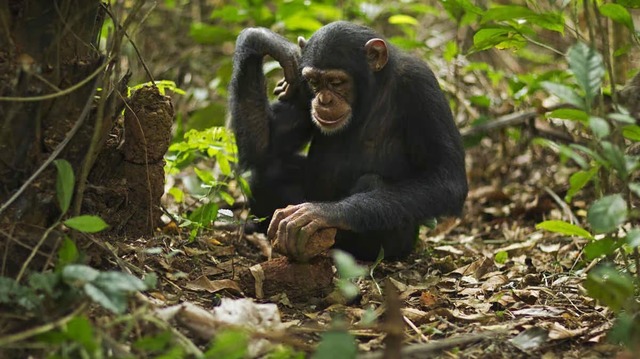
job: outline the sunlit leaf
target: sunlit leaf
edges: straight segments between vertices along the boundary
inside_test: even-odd
[[[627,220],[627,204],[620,194],[616,194],[607,196],[606,196],[594,202],[588,211],[587,220],[595,232],[602,233],[611,233]]]
[[[622,132],[623,136],[628,139],[636,142],[640,142],[640,126],[636,125],[629,125],[623,127]]]
[[[398,15],[393,15],[389,17],[388,21],[390,24],[401,25],[417,25],[419,21],[415,18],[411,16],[402,14],[396,14]]]
[[[589,239],[593,238],[589,232],[578,226],[570,223],[558,220],[548,220],[540,223],[536,225],[536,229],[540,229],[552,232],[557,233],[574,236],[577,236]]]
[[[503,264],[506,263],[509,258],[509,256],[507,252],[505,251],[499,251],[499,252],[495,254],[494,259],[495,262],[499,264]]]
[[[63,222],[67,227],[74,229],[81,232],[88,233],[94,233],[99,232],[108,228],[108,224],[105,223],[101,218],[97,216],[87,215],[83,215],[79,216],[70,218]]]
[[[580,122],[587,123],[589,116],[584,110],[568,108],[561,108],[550,112],[545,115],[545,117],[550,118],[554,118],[571,120]]]
[[[601,14],[609,18],[615,22],[619,23],[627,27],[629,30],[634,31],[634,24],[631,16],[627,9],[620,5],[615,3],[608,3],[600,5],[598,9]]]
[[[184,200],[184,196],[185,196],[184,192],[180,189],[176,187],[172,187],[168,190],[168,194],[172,196],[174,199],[176,203],[182,203]]]
[[[570,187],[564,199],[568,202],[583,188],[590,182],[597,173],[600,167],[593,167],[592,169],[586,170],[577,171],[571,175],[569,181]]]
[[[494,47],[501,49],[505,49],[510,48],[515,49],[519,49],[525,46],[527,42],[525,38],[512,28],[483,28],[476,32],[473,37],[474,45],[473,50],[477,51],[484,50]]]

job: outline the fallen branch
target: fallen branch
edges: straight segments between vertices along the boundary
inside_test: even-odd
[[[471,344],[495,337],[506,333],[503,331],[496,331],[477,334],[459,336],[430,342],[430,343],[407,346],[401,349],[402,358],[426,358],[448,349]],[[358,359],[376,359],[383,358],[383,351],[376,351],[362,355],[358,355]]]

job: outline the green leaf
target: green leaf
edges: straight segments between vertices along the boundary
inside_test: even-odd
[[[545,115],[546,118],[554,118],[570,120],[577,121],[583,123],[587,123],[589,118],[588,114],[584,110],[568,108],[561,108],[550,112]]]
[[[631,351],[635,350],[637,341],[637,334],[640,323],[638,320],[637,313],[633,312],[626,312],[622,311],[618,315],[611,329],[608,331],[607,336],[608,341],[613,343],[625,345]],[[630,0],[634,2],[639,0]]]
[[[210,170],[203,170],[196,167],[193,168],[193,169],[199,179],[205,184],[210,185],[214,185],[216,182],[215,178],[213,175]]]
[[[606,141],[602,141],[601,145],[603,150],[602,154],[611,166],[617,171],[620,178],[625,181],[628,176],[627,166],[624,154],[620,148],[610,142]]]
[[[627,125],[629,126],[624,126],[622,129],[622,134],[625,138],[636,142],[640,142],[640,126],[636,125]]]
[[[65,236],[63,241],[57,253],[58,257],[57,267],[60,268],[77,261],[79,257],[79,253],[75,244],[68,236]]]
[[[188,219],[194,222],[204,225],[208,225],[212,222],[216,220],[218,211],[218,207],[215,203],[211,202],[202,205],[192,212],[188,217]]]
[[[593,133],[598,139],[602,139],[610,134],[610,128],[608,122],[604,119],[600,117],[594,116],[589,116],[589,126]]]
[[[108,228],[108,226],[101,218],[97,216],[87,215],[83,215],[79,216],[70,218],[63,222],[67,227],[71,228],[84,233],[94,233],[102,231]]]
[[[594,231],[600,233],[609,233],[614,231],[627,220],[627,204],[620,194],[615,194],[613,195],[606,196],[596,201],[588,210],[587,219]]]
[[[507,252],[505,251],[499,251],[499,252],[495,254],[494,259],[495,262],[500,264],[504,264],[508,260],[509,256]]]
[[[85,265],[75,264],[65,266],[62,272],[62,276],[65,281],[70,284],[74,284],[74,282],[79,282],[81,283],[90,282],[96,279],[100,275],[99,271],[91,267]]]
[[[224,153],[220,152],[216,155],[216,160],[222,174],[226,176],[231,176],[232,172],[230,164]]]
[[[631,191],[632,192],[638,197],[640,197],[640,183],[632,183],[634,182],[630,183],[629,184],[628,186]]]
[[[228,193],[224,191],[221,191],[217,194],[230,206],[231,206],[235,203],[235,199],[233,196]]]
[[[346,252],[339,250],[333,250],[331,253],[335,263],[338,273],[341,278],[347,279],[351,279],[358,278],[364,276],[367,272],[366,267],[359,265],[355,260],[353,256]]]
[[[519,49],[523,47],[527,44],[526,40],[519,32],[512,28],[483,28],[476,32],[473,37],[474,45],[472,50],[477,51],[485,50],[494,47],[498,49],[505,49],[509,48],[514,49]]]
[[[484,14],[481,19],[480,23],[486,23],[492,21],[507,21],[516,20],[519,18],[526,18],[535,15],[535,12],[525,7],[517,5],[511,5],[507,6],[494,6],[489,8]]]
[[[632,279],[626,273],[622,273],[611,267],[607,266],[600,266],[590,271],[584,284],[588,294],[602,303],[614,311],[617,312],[626,307],[627,303],[634,300],[634,288]]]
[[[223,26],[217,26],[209,25],[202,23],[191,23],[189,32],[189,36],[197,42],[201,44],[218,44],[222,43],[226,41],[231,41],[235,38],[235,34],[228,28]]]
[[[629,230],[625,239],[627,245],[631,247],[631,248],[635,248],[640,247],[640,229],[634,228],[630,230]]]
[[[227,329],[217,333],[211,346],[205,353],[204,357],[208,359],[215,359],[219,358],[232,359],[241,359],[247,357],[248,339],[247,334],[238,330]]]
[[[92,283],[97,286],[111,292],[122,292],[124,293],[142,291],[147,289],[145,282],[130,274],[114,271],[109,271],[107,272],[101,272],[97,278]]]
[[[584,238],[593,239],[592,235],[584,229],[578,226],[564,221],[556,220],[548,220],[540,223],[536,225],[536,229],[540,229],[552,232],[557,233],[574,236],[578,236]]]
[[[359,288],[353,283],[349,280],[347,279],[339,278],[337,281],[337,287],[342,295],[349,301],[353,300],[360,292]]]
[[[616,240],[607,237],[602,239],[593,241],[588,243],[584,248],[584,252],[585,258],[588,261],[598,258],[602,256],[607,256],[613,254],[616,249],[620,247],[620,246]]]
[[[625,26],[633,32],[635,30],[632,18],[630,14],[627,9],[622,6],[618,4],[612,3],[607,3],[600,6],[598,10],[603,15],[609,18],[615,22],[619,23]]]
[[[389,24],[400,25],[417,25],[419,21],[415,18],[411,16],[400,14],[396,15],[392,15],[388,20]]]
[[[522,19],[531,24],[539,26],[552,31],[563,33],[564,29],[564,19],[562,14],[549,12],[545,13],[537,13],[524,6],[514,5],[508,5],[504,6],[493,6],[488,9],[482,17],[481,23],[505,21],[511,22],[515,22],[522,26],[522,21],[518,21]]]
[[[312,355],[312,359],[356,358],[357,352],[357,346],[354,337],[346,331],[331,330],[326,332],[321,335],[321,341],[317,348],[316,352]]]
[[[108,310],[116,314],[121,314],[125,312],[127,305],[127,300],[126,295],[122,292],[112,292],[96,286],[91,283],[86,283],[83,287],[85,293],[95,302],[99,304]]]
[[[581,42],[578,42],[570,48],[567,55],[569,64],[579,86],[585,93],[585,101],[586,107],[582,107],[588,112],[594,99],[599,94],[602,82],[605,72],[602,56],[598,52]]]
[[[556,96],[562,100],[578,108],[583,110],[588,111],[588,108],[586,107],[584,99],[574,90],[570,87],[564,85],[546,81],[544,81],[539,84],[551,94]]]
[[[159,333],[155,335],[151,335],[145,336],[139,339],[134,342],[133,347],[139,350],[146,351],[160,351],[165,349],[169,347],[172,342],[172,335],[171,331],[167,330]]]
[[[172,187],[168,190],[168,194],[170,194],[174,199],[177,204],[182,203],[184,200],[184,196],[185,196],[184,192],[180,189],[176,187]]]
[[[607,117],[620,123],[625,124],[635,124],[636,122],[635,118],[628,114],[629,113],[624,113],[614,112],[616,113],[611,113],[607,115]]]
[[[63,214],[67,212],[73,195],[75,180],[73,169],[70,163],[63,159],[58,159],[53,162],[57,168],[56,193],[59,206]]]
[[[570,177],[569,181],[570,187],[565,197],[566,202],[570,202],[573,197],[583,188],[588,184],[597,173],[600,167],[593,167],[588,170],[583,170],[573,173]]]
[[[293,15],[282,20],[287,30],[291,32],[314,32],[320,28],[323,24],[317,20],[313,14],[297,13]]]
[[[76,342],[81,344],[89,353],[93,353],[97,349],[98,345],[95,339],[93,327],[90,321],[86,317],[82,316],[76,316],[67,323],[65,327],[65,333],[69,338]]]

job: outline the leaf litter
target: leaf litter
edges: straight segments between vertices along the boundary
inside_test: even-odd
[[[557,177],[555,160],[541,149],[514,147],[511,151],[525,151],[527,161],[495,161],[489,153],[499,151],[492,143],[481,145],[468,151],[467,158],[474,169],[469,172],[471,187],[463,219],[443,219],[435,230],[422,229],[415,253],[405,260],[377,264],[372,274],[355,281],[361,293],[355,301],[348,302],[327,296],[292,301],[283,292],[260,300],[245,299],[237,279],[240,272],[265,261],[271,252],[265,241],[254,234],[238,237],[241,231],[224,229],[207,231],[190,243],[186,234],[164,234],[154,238],[120,245],[122,257],[133,264],[157,272],[161,279],[159,288],[149,295],[160,312],[179,307],[181,315],[194,316],[200,319],[179,320],[176,313],[171,322],[196,337],[213,336],[223,328],[213,316],[222,304],[244,308],[229,311],[230,327],[241,326],[247,328],[261,343],[286,344],[303,351],[313,351],[324,332],[329,334],[339,314],[343,326],[356,338],[359,352],[375,357],[381,353],[390,330],[384,323],[388,311],[384,294],[391,285],[398,294],[403,353],[419,357],[427,353],[429,357],[523,358],[603,357],[613,356],[619,348],[607,343],[606,335],[613,318],[610,312],[585,295],[581,284],[590,265],[582,257],[583,239],[552,234],[534,229],[537,222],[548,219],[561,219],[565,210],[548,194],[566,191]],[[283,325],[269,328],[273,333],[266,339],[262,334],[266,328],[246,317],[259,312],[260,303],[272,303],[271,312]],[[367,315],[377,318],[372,325],[363,323]],[[162,248],[161,252],[144,253],[143,248]],[[265,346],[251,354],[263,353]]]

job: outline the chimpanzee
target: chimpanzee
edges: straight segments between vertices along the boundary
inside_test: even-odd
[[[233,74],[230,86],[230,125],[236,136],[241,167],[251,170],[252,212],[259,217],[272,217],[267,234],[285,243],[287,255],[295,259],[305,246],[310,236],[320,229],[331,227],[338,228],[335,247],[345,250],[362,260],[375,260],[382,246],[386,258],[402,258],[411,253],[421,222],[442,215],[459,215],[467,194],[467,186],[463,147],[448,104],[433,73],[424,62],[398,50],[369,28],[346,22],[334,22],[319,29],[308,41],[299,37],[297,46],[265,28],[246,28],[237,38]],[[285,79],[273,90],[279,99],[269,104],[262,66],[266,54],[282,65]],[[308,153],[303,156],[303,149],[308,144]]]

